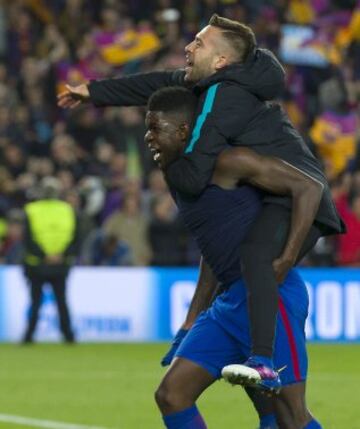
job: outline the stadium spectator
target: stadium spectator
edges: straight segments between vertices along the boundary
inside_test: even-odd
[[[89,218],[94,220],[96,224],[97,224],[103,208],[106,194],[106,190],[102,181],[99,177],[93,176],[86,176],[78,182],[78,190],[81,200],[81,213]]]
[[[356,152],[356,126],[357,118],[355,112],[348,108],[346,95],[344,85],[339,79],[332,78],[321,85],[319,89],[319,98],[324,110],[315,120],[310,132],[310,136],[315,146],[323,161],[328,178],[333,179],[348,169],[350,162],[354,160]]]
[[[84,108],[78,110],[70,117],[68,127],[68,132],[77,144],[79,152],[85,154],[90,153],[94,153],[95,146],[98,139],[100,138],[102,125],[100,118],[97,118],[96,113],[94,109],[88,109]]]
[[[82,178],[85,173],[84,169],[84,165],[77,151],[77,143],[70,135],[66,134],[62,134],[57,136],[52,140],[51,145],[51,152],[56,171],[57,170],[67,170],[71,172],[76,181]]]
[[[83,203],[80,192],[77,188],[73,188],[68,190],[63,193],[63,199],[72,206],[73,209],[76,213],[78,220],[78,233],[79,247],[83,246],[82,245],[91,234],[92,232],[97,230],[97,225],[95,220],[93,216],[89,215],[86,211],[82,209],[82,203]],[[82,263],[81,255],[76,261],[78,263]]]
[[[83,254],[82,261],[85,265],[100,266],[129,266],[133,265],[131,250],[128,244],[114,235],[110,235],[104,234],[100,229],[92,232],[88,238]]]
[[[186,239],[187,239],[185,227],[179,217],[172,198],[169,194],[164,194],[153,201],[152,215],[149,226],[148,233],[152,254],[151,265],[156,266],[181,266],[185,264]]]
[[[345,194],[340,197],[337,202],[337,205],[339,212],[346,223],[347,227],[347,232],[344,236],[338,237],[338,242],[336,260],[338,265],[346,266],[359,267],[360,265],[360,193],[357,189],[353,195],[349,195]]]
[[[23,245],[24,231],[24,214],[21,210],[17,209],[13,209],[8,212],[7,219],[5,225],[5,235],[1,238],[0,255],[0,260],[2,263],[10,265],[21,264],[23,257],[24,249]]]
[[[123,240],[127,242],[132,252],[135,265],[148,265],[151,257],[149,246],[147,240],[147,234],[148,222],[144,214],[141,212],[139,199],[136,195],[130,194],[125,197],[124,199],[122,208],[113,213],[106,221],[103,226],[103,230],[105,234],[117,237],[119,240]]]
[[[148,189],[143,192],[143,206],[144,212],[149,219],[151,216],[152,208],[155,200],[163,196],[168,194],[168,189],[162,173],[160,169],[156,168],[151,171],[148,178]]]

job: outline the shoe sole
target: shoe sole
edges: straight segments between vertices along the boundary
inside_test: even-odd
[[[233,385],[240,385],[244,387],[252,387],[264,390],[273,393],[279,393],[281,387],[276,387],[272,388],[261,384],[262,380],[260,374],[254,369],[244,365],[233,364],[223,367],[221,374],[225,381]]]

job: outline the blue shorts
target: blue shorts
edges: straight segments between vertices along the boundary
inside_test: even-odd
[[[180,345],[176,353],[176,357],[183,357],[196,363],[205,369],[215,378],[220,378],[222,368],[226,365],[245,362],[250,353],[250,345],[249,322],[246,298],[246,290],[241,280],[234,283],[224,292],[218,296],[210,308],[205,312],[201,313],[190,331]],[[308,362],[307,358],[305,334],[305,322],[308,312],[308,296],[305,284],[297,272],[292,269],[284,283],[279,289],[279,310],[277,322],[274,353],[274,360],[275,368],[287,367],[280,373],[282,384],[287,385],[306,380]]]

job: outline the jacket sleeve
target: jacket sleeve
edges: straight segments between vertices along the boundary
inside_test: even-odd
[[[221,84],[215,84],[209,88],[198,108],[196,121],[189,141],[182,156],[168,166],[165,175],[168,184],[179,192],[195,196],[201,193],[210,181],[218,154],[230,144],[239,144],[239,137],[246,127],[250,127],[252,118],[259,110],[263,104],[255,96],[235,85]]]
[[[157,90],[163,87],[170,86],[185,86],[185,71],[181,69],[173,71],[155,72],[135,74],[118,78],[101,80],[97,81],[96,80],[90,81],[88,87],[91,101],[98,107],[113,106],[141,106],[146,105],[149,97]]]

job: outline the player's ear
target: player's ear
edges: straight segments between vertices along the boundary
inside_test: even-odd
[[[216,71],[221,69],[229,64],[229,61],[227,57],[223,55],[220,55],[216,60],[214,66]]]
[[[189,124],[185,122],[184,122],[180,124],[178,129],[180,136],[181,140],[186,141],[188,138],[189,133],[190,129]]]

